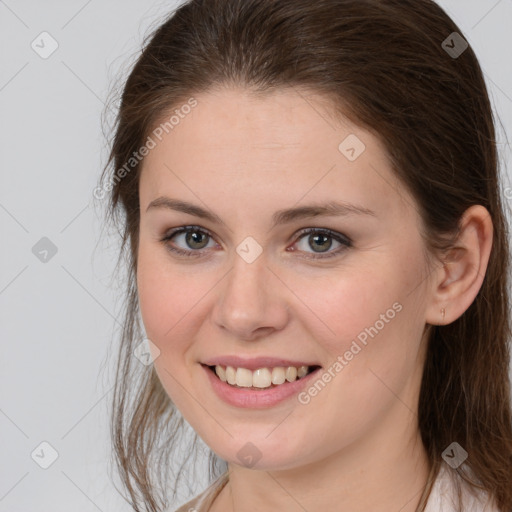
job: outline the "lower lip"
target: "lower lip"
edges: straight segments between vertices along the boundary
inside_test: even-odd
[[[209,367],[205,365],[201,365],[205,371],[210,382],[217,396],[227,403],[236,407],[249,408],[266,408],[271,407],[297,394],[311,381],[321,368],[316,369],[307,375],[293,382],[286,382],[273,388],[259,390],[255,390],[248,388],[240,388],[232,386],[220,380]]]

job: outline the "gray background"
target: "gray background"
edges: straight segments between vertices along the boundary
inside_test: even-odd
[[[101,214],[93,203],[92,194],[108,152],[100,121],[107,96],[121,70],[126,71],[137,56],[142,38],[176,2],[75,0],[47,2],[0,0],[0,117],[1,173],[0,200],[1,251],[0,294],[1,343],[0,348],[0,511],[129,511],[108,478],[107,461],[110,453],[107,414],[113,383],[111,341],[119,324],[119,290],[110,278],[117,253],[117,239],[102,234]],[[499,120],[498,135],[505,174],[503,186],[511,198],[511,164],[509,139],[512,125],[512,70],[510,65],[512,0],[444,0],[439,2],[458,24],[480,59]],[[35,245],[46,236],[58,251],[53,256],[50,248],[44,263],[32,252]],[[42,463],[50,460],[51,450],[39,444],[46,440],[59,454],[49,469],[42,469],[30,456]],[[59,46],[49,58],[43,58],[30,46],[34,40],[39,52],[51,50],[52,38]],[[206,484],[206,479],[191,489],[193,493]],[[186,490],[182,490],[181,501],[187,498]],[[39,35],[46,30],[52,37]]]

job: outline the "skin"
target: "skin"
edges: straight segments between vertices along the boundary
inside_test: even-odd
[[[318,96],[285,89],[257,98],[244,89],[222,88],[194,96],[199,103],[144,159],[139,191],[141,212],[137,280],[142,317],[148,338],[161,351],[153,363],[165,390],[195,431],[229,466],[230,480],[212,505],[211,511],[322,511],[326,510],[414,512],[426,483],[429,465],[419,434],[416,412],[426,345],[425,325],[454,322],[470,305],[481,287],[492,242],[492,224],[487,211],[481,206],[472,207],[463,218],[461,235],[456,248],[435,264],[428,260],[415,201],[393,175],[384,145],[370,133],[342,118],[335,122],[327,116],[328,101]],[[294,398],[267,409],[241,409],[226,404],[215,395],[199,362],[214,356],[232,354],[250,357],[266,355],[317,362],[325,369],[346,352],[357,335],[374,324],[396,302],[403,307],[306,406]],[[272,228],[271,215],[280,209],[334,200],[349,202],[372,210],[375,215],[316,216]],[[183,200],[208,209],[223,220],[219,224],[165,208],[146,208],[160,195]],[[327,251],[299,231],[310,227],[330,229],[353,240],[351,247],[345,247],[333,238]],[[194,225],[207,229],[212,236],[200,238],[191,247],[182,233],[164,242],[160,241],[171,228]],[[355,161],[349,161],[337,148],[349,134],[355,134],[367,147]],[[248,264],[235,250],[250,235],[264,250],[254,262]],[[257,447],[262,456],[253,468],[243,467],[236,454],[249,441]],[[203,255],[189,258],[169,252],[168,245]],[[336,257],[314,260],[307,257],[337,252]]]

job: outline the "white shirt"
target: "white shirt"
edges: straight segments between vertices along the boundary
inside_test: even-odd
[[[460,509],[457,505],[458,498],[457,491],[453,478],[455,471],[443,462],[436,480],[431,491],[425,510],[425,512],[456,512]],[[487,493],[480,491],[476,491],[477,497],[473,496],[469,488],[469,484],[461,483],[462,491],[461,495],[462,499],[460,510],[463,512],[500,512],[489,500]]]

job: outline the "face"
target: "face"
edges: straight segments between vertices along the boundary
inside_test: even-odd
[[[223,89],[194,96],[198,104],[156,143],[144,160],[140,183],[140,230],[137,277],[141,313],[147,335],[159,352],[153,364],[166,392],[201,438],[225,461],[265,469],[293,468],[314,463],[378,439],[404,436],[413,422],[423,363],[425,315],[428,299],[428,272],[420,219],[413,199],[395,179],[383,145],[373,135],[341,117],[336,123],[327,113],[328,105],[321,97],[284,89],[256,99],[243,89]],[[232,377],[241,387],[223,382],[210,367],[216,363]],[[296,380],[288,367],[307,366],[308,374]]]

